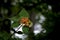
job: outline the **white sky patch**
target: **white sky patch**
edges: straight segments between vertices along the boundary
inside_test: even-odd
[[[11,24],[15,23],[13,22],[15,21],[11,21]]]
[[[26,40],[24,39],[28,36],[24,34],[19,34],[15,33],[15,38],[22,38],[22,40]]]
[[[48,9],[51,10],[52,8],[52,6],[50,5],[48,5]]]
[[[26,39],[24,38],[28,36],[24,34],[20,34],[16,33],[12,36],[13,39],[15,34],[15,38],[21,38],[22,40]],[[21,28],[16,32],[20,31],[24,32],[22,31],[22,27],[20,27],[21,25],[18,26],[18,27],[12,28],[16,31],[19,27]],[[11,31],[10,30],[11,34],[15,33],[12,31]]]
[[[43,33],[45,33],[47,31],[43,29],[41,24],[38,24],[41,23],[43,23],[45,21],[45,17],[41,14],[37,14],[39,15],[36,15],[36,19],[39,19],[40,18],[39,22],[38,20],[39,23],[37,23],[34,25],[34,34],[36,35],[42,31],[43,30],[44,30]]]
[[[14,36],[15,34],[15,38],[22,38],[20,39],[25,40],[25,39],[28,35],[25,34],[21,34],[15,33]],[[22,31],[22,27],[20,24],[19,26],[14,28],[15,30],[15,31],[21,26],[21,27],[17,32],[20,31],[24,32]],[[23,23],[23,25],[24,25],[24,24]]]
[[[46,30],[44,30],[43,33],[46,33]]]
[[[37,22],[34,26],[34,34],[36,35],[42,31],[43,30],[41,25],[38,23]]]
[[[15,38],[20,38],[23,40],[28,36],[24,34],[18,34],[18,33],[16,33],[11,37],[14,38],[15,35]],[[22,31],[22,28],[25,24],[21,24],[18,27],[13,28],[16,32],[21,31],[21,32],[24,32]],[[10,33],[13,34],[15,32],[11,30]],[[11,24],[13,24],[15,22],[11,20]],[[19,28],[19,30],[17,30]],[[20,28],[19,27],[20,27]]]
[[[42,15],[40,15],[40,18],[39,23],[43,23],[45,21],[45,17]]]
[[[22,31],[23,33],[22,28],[23,27],[20,27],[20,24],[19,26],[14,28],[15,30],[16,31],[19,27],[21,28],[17,31]]]
[[[10,29],[10,33],[13,34],[15,32],[11,30]]]

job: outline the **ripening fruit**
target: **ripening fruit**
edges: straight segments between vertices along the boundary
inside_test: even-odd
[[[29,26],[29,19],[26,17],[25,17],[21,19],[20,22],[21,23],[27,25],[25,26]]]
[[[25,24],[25,23],[29,21],[29,19],[27,18],[22,18],[20,21],[20,22]]]

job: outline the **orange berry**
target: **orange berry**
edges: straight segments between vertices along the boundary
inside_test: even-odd
[[[25,17],[21,19],[20,22],[21,23],[25,24],[27,27],[29,24],[29,19]]]

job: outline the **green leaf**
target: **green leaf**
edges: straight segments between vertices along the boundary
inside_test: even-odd
[[[18,21],[20,19],[24,17],[28,17],[29,19],[29,13],[24,9],[23,9],[19,12],[20,13],[15,16],[10,18],[10,19],[14,21]]]
[[[15,22],[12,24],[12,27],[18,27],[19,25],[19,23]]]
[[[12,27],[16,27],[20,24],[18,23],[21,18],[24,17],[28,17],[29,19],[29,15],[28,12],[24,9],[23,9],[19,12],[20,13],[15,16],[10,18],[13,22],[14,21],[14,23],[12,25]]]
[[[28,34],[29,32],[29,28],[24,26],[22,29],[24,34]]]
[[[20,18],[24,17],[28,17],[29,19],[29,14],[24,8],[20,11],[22,12],[18,12],[20,13],[18,14]]]
[[[19,20],[19,17],[17,16],[15,16],[11,18],[10,19],[16,22],[20,21]]]

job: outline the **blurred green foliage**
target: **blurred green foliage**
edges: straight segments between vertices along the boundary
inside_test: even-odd
[[[24,34],[29,34],[29,27],[25,26],[27,27],[24,26],[22,29]]]
[[[10,34],[5,31],[1,31],[3,32],[0,32],[0,40],[8,40],[8,39],[10,35]]]
[[[28,17],[29,19],[29,15],[27,11],[23,8],[20,12],[18,12],[20,13],[15,16],[10,18],[10,20],[14,22],[12,25],[12,27],[18,27],[20,23],[20,19],[24,17]]]
[[[11,13],[10,18],[7,16],[6,15],[8,14],[3,15],[5,14],[1,14],[5,17],[4,18],[8,18],[13,21],[15,22],[12,24],[12,27],[17,27],[19,25],[19,21],[22,17],[26,17],[30,18],[30,15],[28,15],[33,13],[31,12],[36,12],[34,13],[39,14],[40,13],[46,17],[46,21],[44,21],[43,25],[42,23],[42,28],[46,29],[46,33],[40,33],[35,36],[33,32],[29,32],[28,37],[27,36],[26,40],[49,40],[48,37],[48,33],[54,32],[53,31],[56,24],[57,19],[59,23],[60,20],[58,20],[60,15],[60,13],[55,13],[51,10],[49,10],[47,6],[49,5],[40,1],[42,0],[38,1],[39,0],[23,0],[23,2],[19,3],[21,2],[19,2],[18,1],[16,5],[13,5],[9,8],[11,9]],[[3,17],[2,20],[0,17],[0,40],[8,40],[10,35],[12,34],[10,34],[5,31],[1,31],[2,29],[1,28],[3,24],[2,25]],[[24,33],[25,33],[27,32],[27,34],[29,29],[27,28],[23,28]],[[15,39],[11,38],[9,39],[12,40],[21,40],[18,38],[13,38]],[[12,2],[13,2],[13,1],[12,0]],[[22,9],[22,10],[21,11],[21,9]],[[26,9],[26,10],[25,11],[25,9]],[[34,16],[34,15],[33,14],[33,16]],[[34,20],[34,19],[33,18],[33,20]]]

